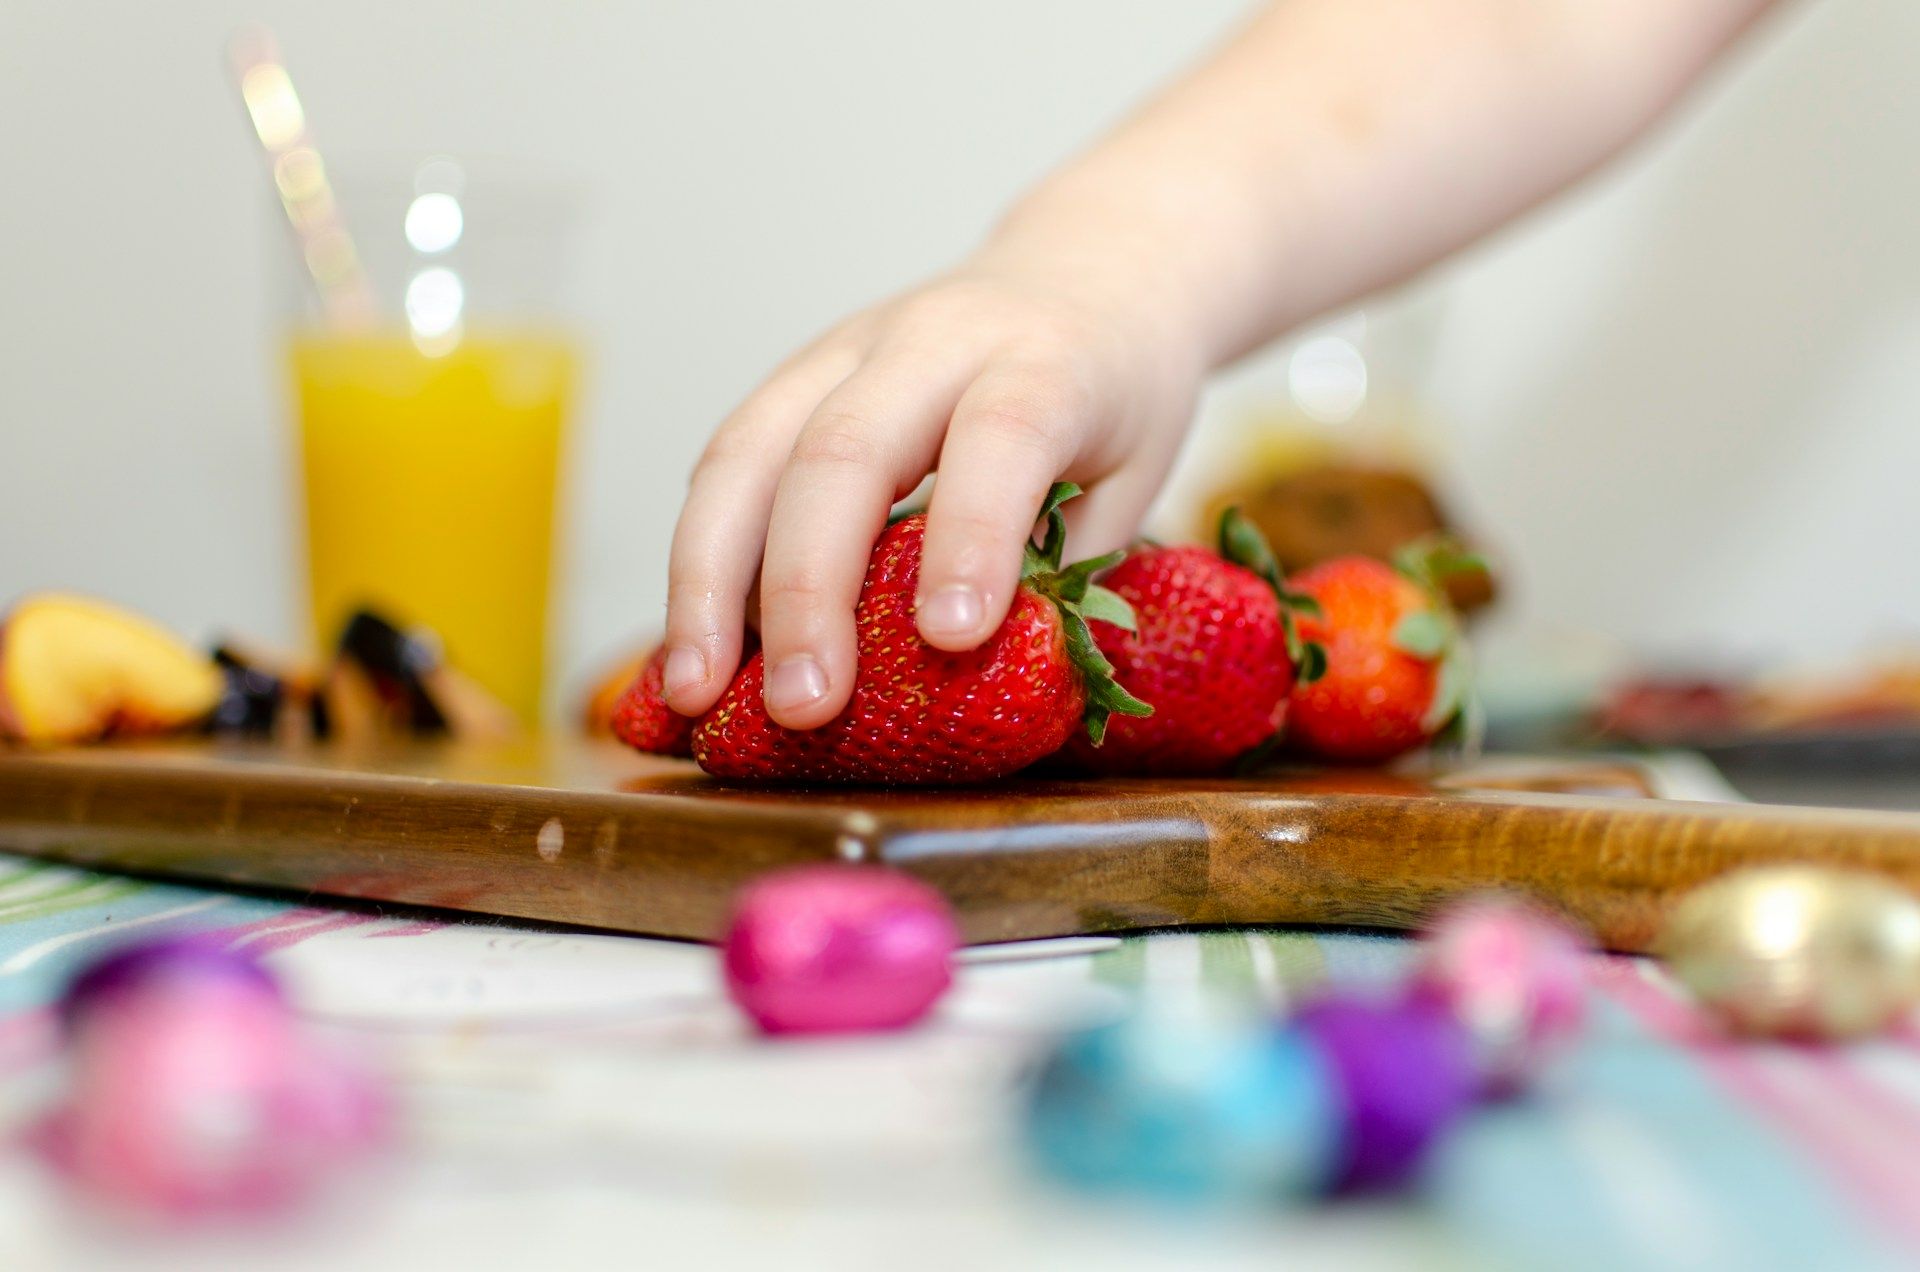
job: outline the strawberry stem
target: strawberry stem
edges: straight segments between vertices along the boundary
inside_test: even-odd
[[[1297,682],[1304,684],[1317,680],[1326,672],[1327,660],[1324,647],[1317,643],[1305,641],[1298,632],[1296,616],[1322,617],[1321,607],[1311,596],[1289,591],[1277,559],[1259,528],[1236,507],[1228,507],[1222,514],[1219,527],[1219,552],[1222,557],[1253,572],[1269,585],[1279,602],[1283,635],[1288,653],[1295,666]]]
[[[1442,534],[1429,534],[1413,540],[1396,550],[1391,562],[1395,569],[1430,592],[1443,593],[1446,580],[1456,575],[1487,572],[1488,567],[1484,558],[1450,536]]]
[[[1093,576],[1124,559],[1124,550],[1062,567],[1066,528],[1061,506],[1082,492],[1075,483],[1059,482],[1050,489],[1039,514],[1045,523],[1040,544],[1027,543],[1021,581],[1052,602],[1060,613],[1069,657],[1081,676],[1086,691],[1085,726],[1093,744],[1100,745],[1111,715],[1151,716],[1153,708],[1130,693],[1114,679],[1114,667],[1100,651],[1088,625],[1089,620],[1100,620],[1133,631],[1136,619],[1130,604],[1116,593],[1093,582]]]
[[[1392,562],[1395,569],[1418,586],[1427,597],[1431,608],[1426,612],[1407,615],[1395,629],[1394,644],[1412,656],[1440,662],[1434,699],[1422,724],[1440,739],[1457,734],[1471,740],[1473,701],[1470,655],[1445,589],[1446,579],[1459,574],[1484,572],[1488,568],[1484,559],[1450,536],[1436,534],[1420,537],[1395,552]]]

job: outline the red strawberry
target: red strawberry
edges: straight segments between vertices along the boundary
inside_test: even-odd
[[[1478,561],[1446,544],[1423,544],[1402,556],[1399,568],[1369,557],[1349,556],[1323,562],[1294,576],[1293,588],[1316,601],[1321,613],[1301,619],[1301,636],[1325,645],[1326,675],[1293,691],[1287,713],[1287,737],[1295,746],[1322,759],[1352,762],[1382,762],[1429,742],[1459,718],[1465,694],[1465,663],[1457,623],[1438,586],[1440,577]]]
[[[664,701],[663,678],[666,651],[664,647],[657,647],[646,656],[638,673],[616,702],[609,720],[611,731],[621,741],[641,752],[686,758],[692,756],[691,739],[696,720],[673,711]],[[750,657],[759,647],[757,634],[749,629],[745,634],[744,654]]]
[[[636,677],[616,704],[611,720],[612,731],[619,740],[642,752],[681,757],[691,756],[691,738],[696,720],[674,712],[666,703],[663,694],[663,672],[666,655],[665,647],[658,647],[649,654]]]
[[[1043,511],[1048,526],[1043,546],[1029,549],[1026,574],[1005,622],[981,648],[958,654],[926,646],[914,628],[914,601],[926,518],[915,514],[888,527],[875,546],[856,611],[859,656],[851,702],[839,717],[814,730],[789,730],[770,721],[762,704],[763,655],[754,655],[692,736],[693,757],[710,773],[731,778],[899,783],[958,783],[1004,777],[1057,750],[1082,723],[1097,738],[1110,714],[1146,714],[1150,709],[1118,687],[1087,629],[1085,615],[1125,619],[1125,603],[1089,581],[1094,572],[1113,564],[1117,556],[1059,568],[1065,526],[1057,506],[1078,489],[1065,483],[1056,486]]]
[[[1219,554],[1198,546],[1150,547],[1137,551],[1103,577],[1103,583],[1131,605],[1137,620],[1134,631],[1101,620],[1089,624],[1102,651],[1113,662],[1115,680],[1155,707],[1151,718],[1114,720],[1098,748],[1078,736],[1069,742],[1069,753],[1083,768],[1100,773],[1200,774],[1221,771],[1275,734],[1295,680],[1296,660],[1309,658],[1293,630],[1290,596],[1281,588],[1279,568],[1259,531],[1233,508],[1221,520]]]

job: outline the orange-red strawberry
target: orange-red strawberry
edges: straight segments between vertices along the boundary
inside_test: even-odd
[[[954,654],[923,643],[914,625],[914,604],[925,526],[925,516],[914,515],[889,526],[876,543],[856,609],[857,669],[851,700],[839,717],[813,730],[791,730],[771,722],[762,703],[764,656],[755,655],[692,734],[692,755],[706,771],[731,778],[889,783],[960,783],[1007,776],[1058,750],[1082,723],[1097,738],[1110,714],[1144,714],[1150,709],[1119,688],[1087,629],[1087,616],[1127,620],[1125,603],[1090,582],[1093,572],[1114,564],[1114,557],[1059,568],[1065,526],[1057,507],[1078,488],[1057,485],[1043,511],[1048,526],[1043,546],[1029,549],[1026,574],[1003,625],[978,649]]]
[[[665,647],[657,647],[644,659],[636,676],[619,697],[609,718],[609,725],[616,738],[639,751],[684,758],[691,756],[691,739],[696,719],[678,714],[668,706],[664,698],[663,677],[666,654]],[[750,629],[745,636],[745,654],[749,656],[758,648],[758,637]]]
[[[665,647],[658,647],[649,654],[636,677],[617,702],[611,718],[611,730],[619,740],[642,752],[681,757],[691,756],[691,739],[695,719],[675,713],[665,702],[663,691],[663,673],[666,656]]]
[[[1199,774],[1222,771],[1275,734],[1296,677],[1296,663],[1314,659],[1295,635],[1291,608],[1298,601],[1283,590],[1278,566],[1257,529],[1233,508],[1222,517],[1219,553],[1198,546],[1148,547],[1136,551],[1102,578],[1102,582],[1131,605],[1137,620],[1132,631],[1099,620],[1089,624],[1120,685],[1155,706],[1152,717],[1114,720],[1098,748],[1077,737],[1069,742],[1069,753],[1081,768],[1108,774]]]
[[[1315,600],[1321,613],[1301,619],[1301,635],[1325,647],[1327,670],[1316,682],[1295,687],[1287,709],[1286,734],[1291,745],[1321,759],[1351,762],[1383,762],[1431,741],[1459,718],[1466,690],[1464,655],[1455,618],[1439,590],[1436,580],[1473,559],[1446,545],[1423,545],[1404,555],[1399,568],[1372,558],[1353,556],[1326,561],[1293,576],[1293,589]]]

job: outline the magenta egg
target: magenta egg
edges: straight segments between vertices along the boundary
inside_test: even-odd
[[[1569,924],[1524,900],[1498,894],[1467,899],[1440,913],[1428,932],[1413,981],[1414,994],[1444,1006],[1458,1019],[1473,1043],[1486,1094],[1499,1098],[1522,1091],[1577,1040],[1585,1018],[1585,956],[1589,946]]]
[[[734,1001],[767,1033],[823,1033],[888,1030],[910,1025],[925,1015],[950,986],[952,957],[959,944],[959,931],[947,903],[934,889],[905,874],[882,867],[822,864],[775,872],[748,886],[739,897],[723,943],[723,967],[727,988]]]

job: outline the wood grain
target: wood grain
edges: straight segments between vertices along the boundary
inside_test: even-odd
[[[303,752],[203,743],[0,754],[0,849],[103,868],[556,921],[675,937],[714,938],[737,886],[775,866],[818,860],[884,861],[924,877],[952,898],[971,942],[1188,924],[1267,923],[1415,926],[1445,899],[1487,887],[1519,888],[1567,911],[1612,949],[1644,950],[1668,905],[1685,889],[1734,866],[1782,860],[1822,861],[1880,871],[1920,890],[1920,816],[1648,800],[1644,779],[1629,766],[1493,764],[1420,778],[1367,771],[1277,773],[1246,779],[1021,782],[945,791],[733,787],[710,780],[686,764],[637,756],[610,745],[555,740],[487,749],[446,744],[383,753]]]

